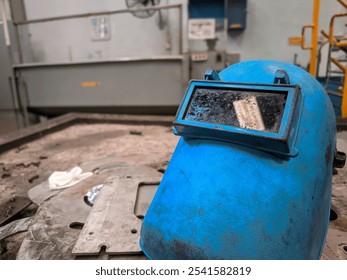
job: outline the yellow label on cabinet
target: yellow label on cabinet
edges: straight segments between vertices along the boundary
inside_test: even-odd
[[[302,37],[290,37],[288,40],[288,44],[291,45],[301,45],[302,41]]]
[[[229,28],[231,29],[235,29],[240,28],[243,26],[240,24],[230,24]]]
[[[83,87],[98,87],[100,86],[100,82],[88,81],[86,82],[82,82],[81,85]]]

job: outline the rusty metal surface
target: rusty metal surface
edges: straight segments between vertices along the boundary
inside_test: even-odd
[[[83,196],[85,192],[96,184],[102,182],[113,173],[110,171],[105,171],[103,174],[94,175],[70,188],[61,191],[52,196],[48,199],[41,201],[39,207],[26,236],[24,239],[17,255],[17,259],[73,259],[71,252],[73,246],[81,230],[73,225],[83,225],[87,218],[90,211],[91,207],[85,204],[83,200]]]
[[[28,217],[22,219],[16,220],[0,228],[0,241],[10,236],[20,232],[27,231],[32,220],[32,217]]]
[[[148,183],[143,183],[138,186],[137,198],[136,200],[135,207],[134,211],[136,216],[141,219],[143,219],[150,205],[150,203],[153,199],[158,188],[159,184],[155,184],[146,182]]]
[[[6,202],[1,205],[0,206],[0,227],[12,218],[21,211],[30,205],[31,203],[30,199],[23,197],[21,197],[15,196]]]
[[[107,254],[113,255],[136,254],[140,254],[141,250],[139,246],[139,237],[141,226],[141,220],[135,215],[134,210],[139,186],[144,184],[159,185],[162,176],[151,177],[150,170],[147,170],[147,175],[135,178],[133,174],[123,177],[117,177],[109,178],[105,183],[96,202],[93,207],[85,225],[72,251],[73,255],[98,255],[104,245]],[[150,200],[147,204],[149,206]]]
[[[28,191],[28,196],[32,202],[36,204],[37,205],[39,205],[45,200],[60,192],[59,190],[50,190],[48,181],[45,181],[37,185]]]
[[[125,177],[132,173],[133,178],[150,178],[154,176],[161,178],[161,173],[157,172],[156,169],[144,166],[128,166],[124,164],[115,162],[112,164],[106,159],[110,168],[101,170],[96,174],[70,188],[63,190],[47,199],[40,202],[40,205],[26,236],[17,255],[17,259],[76,259],[76,254],[72,255],[72,250],[86,222],[90,212],[96,205],[93,207],[88,206],[83,199],[86,192],[95,185],[108,183],[110,178],[117,178],[117,176]],[[103,166],[104,161],[100,160],[87,164],[90,166],[98,165]],[[131,210],[134,212],[134,203]],[[100,218],[106,220],[107,216]],[[114,233],[110,235],[114,239]],[[138,218],[134,216],[139,222],[141,222]],[[115,218],[111,215],[111,219]],[[98,255],[99,249],[96,253]]]
[[[124,163],[117,162],[115,155],[109,155],[107,157],[88,162],[80,164],[83,172],[94,172],[96,173],[100,171],[108,169],[111,167],[115,167],[124,165]],[[62,190],[50,190],[48,180],[46,180],[32,188],[28,192],[28,196],[32,202],[36,204],[36,205],[40,205],[42,202],[51,197],[58,194]]]

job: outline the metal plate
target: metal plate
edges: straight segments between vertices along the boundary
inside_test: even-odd
[[[140,60],[124,61],[111,61],[94,63],[52,64],[16,65],[15,70],[20,76],[21,80],[25,82],[25,87],[18,87],[21,94],[26,94],[31,108],[38,108],[59,107],[63,110],[67,107],[109,107],[114,106],[118,107],[129,106],[178,106],[181,99],[182,86],[184,83],[182,73],[182,69],[184,61],[184,56],[168,56],[170,57],[149,58]],[[82,86],[75,86],[87,81],[97,81],[102,86],[90,88],[86,88]],[[115,77],[117,77],[117,90],[114,89],[114,85]],[[135,84],[131,77],[137,77]],[[58,82],[64,79],[64,83]]]
[[[104,165],[104,160],[97,161],[82,165],[83,170],[95,167],[94,163],[100,167],[100,172],[81,182],[70,188],[64,189],[49,199],[42,201],[25,238],[17,255],[17,259],[42,259],[51,260],[80,258],[81,256],[72,255],[72,250],[81,233],[81,228],[86,222],[90,211],[94,208],[87,205],[83,199],[86,192],[91,188],[99,184],[105,184],[105,182],[109,182],[108,178],[132,176],[134,178],[149,178],[157,176],[161,179],[162,174],[157,171],[153,168],[145,166],[130,166],[114,162],[110,164],[109,159],[105,159],[108,167],[112,165],[112,168],[101,170]],[[102,219],[106,219],[106,213],[99,213]],[[88,252],[82,256],[87,256]],[[110,236],[114,236],[113,232]],[[133,212],[135,207],[133,206]]]
[[[32,217],[28,217],[26,218],[20,219],[12,222],[0,228],[0,241],[10,236],[20,232],[27,231],[31,222],[33,218]]]
[[[105,182],[100,194],[91,211],[79,237],[73,249],[72,253],[82,255],[88,254],[92,255],[99,254],[102,247],[106,247],[106,253],[113,255],[130,254],[140,253],[141,251],[139,244],[139,237],[141,226],[141,220],[137,218],[134,212],[138,190],[141,185],[159,185],[161,177],[143,178],[133,178],[133,176],[114,177]]]
[[[44,201],[53,196],[59,193],[62,190],[50,190],[48,180],[43,182],[32,188],[28,191],[28,195],[31,201],[37,205],[39,205]],[[126,164],[122,163],[116,162],[116,158],[114,154],[104,158],[81,164],[80,166],[84,172],[92,172],[97,170],[104,170],[119,166],[123,166]]]
[[[77,224],[82,226],[86,220],[91,209],[91,207],[85,204],[83,200],[83,196],[88,189],[99,183],[104,181],[106,177],[111,175],[111,171],[102,174],[94,175],[70,188],[64,189],[49,199],[42,201],[38,209],[26,236],[17,254],[17,259],[44,259],[48,260],[57,259],[72,259],[71,250],[78,237],[80,230],[72,226]]]
[[[43,182],[30,189],[28,192],[28,195],[31,201],[37,205],[39,205],[44,201],[49,198],[60,192],[62,190],[52,190],[49,188],[49,184],[48,180],[47,180]]]
[[[159,185],[159,183],[155,184],[145,183],[147,184],[140,184],[138,187],[137,197],[136,200],[135,207],[134,211],[136,216],[141,219],[145,216],[150,205],[150,204],[154,197]]]
[[[4,224],[21,211],[30,205],[31,203],[30,199],[22,197],[19,197],[15,196],[0,206],[0,226]]]

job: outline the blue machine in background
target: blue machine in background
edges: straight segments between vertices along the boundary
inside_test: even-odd
[[[329,223],[334,157],[336,153],[336,136],[334,111],[328,96],[320,84],[304,70],[293,65],[274,61],[252,61],[235,64],[218,73],[212,71],[206,72],[205,81],[191,81],[175,120],[175,133],[181,137],[153,201],[143,221],[140,243],[142,249],[150,259],[318,259],[322,251]]]

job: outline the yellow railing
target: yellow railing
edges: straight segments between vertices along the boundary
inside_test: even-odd
[[[319,14],[320,4],[320,0],[314,0],[313,5],[313,20],[312,24],[304,25],[301,31],[301,37],[291,37],[288,41],[290,45],[300,45],[302,49],[311,51],[310,60],[310,66],[309,71],[311,75],[315,77],[317,74],[317,67],[318,33]],[[347,17],[347,12],[334,15],[330,20],[329,33],[323,30],[321,32],[323,36],[327,38],[329,43],[331,47],[347,47],[347,39],[335,36],[334,32],[336,19],[344,17]],[[341,109],[342,113],[342,118],[347,118],[347,63],[344,65],[334,57],[330,57],[330,61],[338,67],[345,75],[343,88],[342,91],[342,105]],[[312,35],[310,44],[306,44],[306,31],[311,28],[311,33]],[[347,0],[336,0],[341,4],[347,9]]]
[[[340,3],[347,9],[347,2],[344,0],[336,0]]]
[[[312,42],[311,41],[311,45],[305,45],[305,41],[306,35],[305,37],[306,31],[307,29],[311,29],[313,30],[315,26],[312,24],[307,24],[302,27],[301,38],[302,38],[301,43],[301,48],[305,50],[312,50],[313,46]]]
[[[337,14],[332,17],[330,23],[329,30],[329,34],[323,30],[322,29],[321,34],[327,38],[328,38],[330,45],[334,46],[335,47],[342,47],[347,46],[347,41],[345,38],[343,41],[339,41],[334,34],[335,34],[334,29],[335,25],[335,21],[337,18],[346,17],[347,17],[347,13],[340,13],[342,14]]]
[[[318,38],[318,30],[319,16],[320,4],[320,0],[314,0],[313,5],[313,20],[312,24],[308,24],[303,26],[301,33],[301,37],[293,37],[289,38],[289,44],[292,45],[300,45],[302,49],[307,50],[311,50],[310,59],[310,64],[309,71],[311,75],[315,77],[316,76],[317,66],[317,60]],[[305,35],[307,29],[311,29],[312,30],[311,34],[311,43],[310,45],[306,45]]]
[[[338,47],[347,47],[347,39],[345,38],[338,38],[335,34],[335,25],[336,19],[340,18],[347,17],[347,13],[341,13],[333,16],[330,21],[329,29],[329,33],[323,30],[321,32],[322,35],[328,39],[330,46],[335,48]],[[344,82],[342,90],[342,99],[341,114],[342,118],[347,118],[347,63],[344,65],[334,57],[330,57],[330,61],[340,69],[344,74]],[[346,0],[336,0],[341,4],[347,9],[347,4]]]
[[[331,60],[341,71],[345,72],[345,68],[347,68],[341,64],[337,59],[332,57]]]

